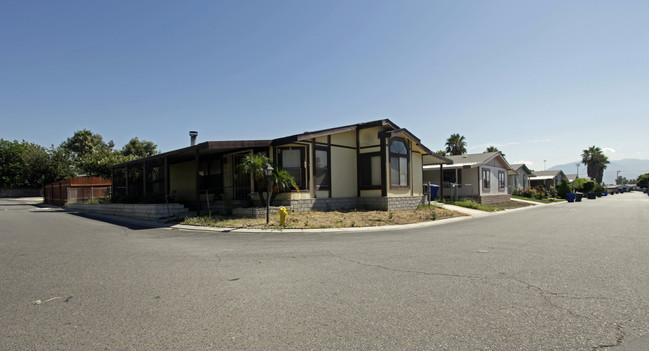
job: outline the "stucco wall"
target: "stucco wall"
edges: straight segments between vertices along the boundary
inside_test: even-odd
[[[501,195],[507,193],[507,187],[508,181],[507,172],[505,168],[493,165],[490,166],[484,166],[480,168],[483,169],[488,169],[491,175],[490,182],[490,186],[488,191],[485,190],[482,186],[482,169],[479,173],[480,177],[480,183],[481,195]],[[505,179],[505,188],[499,188],[498,179],[498,175],[499,171],[504,172],[505,176],[504,181]]]
[[[412,192],[414,196],[418,196],[423,195],[423,174],[422,170],[423,160],[423,156],[418,153],[412,153],[411,171],[412,177]]]
[[[357,195],[357,172],[356,151],[357,150],[337,147],[331,147],[331,175],[332,197],[336,198],[341,197],[352,197]]]
[[[196,185],[195,165],[194,161],[189,161],[187,162],[171,164],[169,166],[169,181],[170,191],[176,193],[176,201],[191,201],[195,199]]]

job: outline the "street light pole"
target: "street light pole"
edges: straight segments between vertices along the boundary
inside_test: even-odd
[[[274,169],[270,164],[268,164],[265,170],[265,174],[267,179],[267,195],[266,222],[267,226],[269,223],[269,219],[270,199],[270,193],[271,181],[270,181],[272,173]]]

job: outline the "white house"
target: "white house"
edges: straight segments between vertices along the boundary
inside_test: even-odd
[[[486,152],[488,153],[470,154],[446,157],[454,163],[445,165],[424,165],[424,181],[440,185],[442,193],[445,197],[473,198],[483,204],[509,201],[512,197],[508,192],[508,175],[516,172],[499,152]]]
[[[509,185],[508,189],[510,194],[515,190],[529,187],[530,185],[529,178],[535,175],[525,164],[512,164],[513,172],[509,174]]]

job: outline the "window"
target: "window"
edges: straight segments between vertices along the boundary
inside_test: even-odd
[[[490,188],[490,174],[491,176],[490,170],[485,168],[485,169],[482,170],[483,182],[483,188],[488,189]]]
[[[505,172],[503,171],[498,171],[498,180],[499,190],[500,190],[504,189],[506,185],[505,176]]]
[[[304,148],[282,148],[278,150],[279,154],[279,162],[282,168],[286,170],[293,178],[300,189],[306,189],[306,175],[304,171],[305,166],[304,155]]]
[[[390,155],[390,186],[405,187],[409,186],[409,154],[407,146],[404,140],[400,139],[393,139],[390,143],[389,149]]]
[[[358,168],[360,175],[360,189],[373,189],[380,188],[381,182],[381,178],[380,153],[369,153],[367,154],[361,154],[359,157],[359,163]]]
[[[458,169],[456,170],[450,169],[452,170],[444,170],[443,173],[443,180],[446,184],[446,182],[460,184],[462,184],[462,169]],[[456,177],[456,173],[457,175],[457,180]]]
[[[326,148],[316,148],[315,153],[315,181],[316,189],[327,189],[330,187],[329,168],[328,160],[329,158],[329,150]]]

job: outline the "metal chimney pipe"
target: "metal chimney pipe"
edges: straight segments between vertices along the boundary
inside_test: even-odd
[[[190,145],[193,146],[196,144],[196,139],[198,135],[198,132],[196,131],[191,131],[189,132],[190,140]]]

